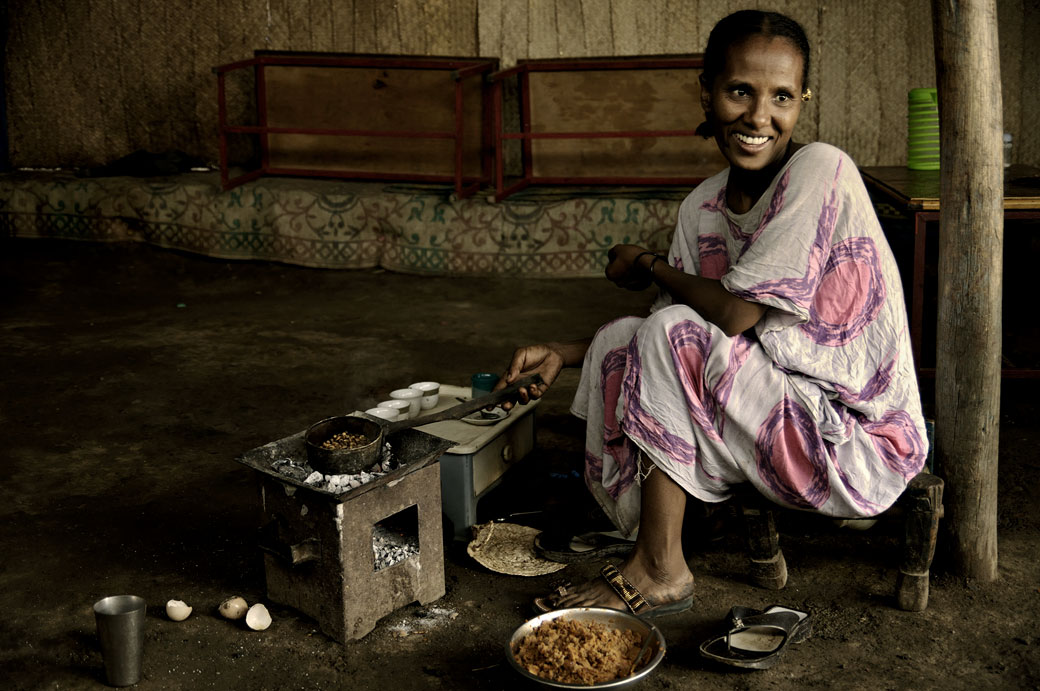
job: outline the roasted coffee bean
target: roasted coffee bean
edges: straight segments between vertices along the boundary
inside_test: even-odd
[[[343,432],[332,437],[321,444],[321,448],[327,450],[332,450],[353,449],[365,445],[368,441],[366,435]]]

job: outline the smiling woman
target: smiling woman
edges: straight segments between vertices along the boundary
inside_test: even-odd
[[[808,42],[800,26],[785,16],[772,13],[745,11],[731,15],[718,24],[711,34],[705,55],[705,69],[701,77],[701,99],[706,118],[702,133],[713,135],[720,150],[732,166],[728,202],[735,211],[746,211],[766,187],[779,168],[800,145],[791,143],[790,138],[809,92],[807,83],[810,54]]]
[[[809,44],[799,24],[775,12],[743,11],[723,19],[712,32],[705,55],[702,96],[706,125],[730,166],[696,188],[681,205],[669,254],[664,258],[632,244],[613,247],[606,275],[618,286],[637,291],[655,283],[660,291],[648,317],[624,317],[608,323],[590,340],[518,348],[499,386],[538,372],[544,385],[521,394],[521,401],[542,396],[564,366],[582,366],[582,376],[571,411],[586,421],[585,481],[621,534],[636,537],[634,548],[620,568],[604,567],[603,578],[537,601],[543,608],[594,606],[628,608],[640,616],[658,616],[690,607],[694,582],[681,547],[682,519],[688,497],[709,503],[726,500],[738,485],[750,485],[774,503],[838,517],[872,517],[890,506],[924,465],[927,445],[898,271],[854,161],[832,145],[792,143],[791,135],[808,94]]]

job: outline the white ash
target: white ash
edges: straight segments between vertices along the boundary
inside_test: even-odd
[[[281,474],[298,481],[303,482],[313,471],[308,464],[298,463],[288,458],[282,458],[274,461],[271,464],[272,469]]]
[[[391,445],[387,442],[384,446],[380,460],[367,469],[355,474],[345,474],[327,475],[315,470],[305,463],[286,458],[275,460],[271,465],[272,469],[281,474],[312,487],[321,490],[334,494],[341,494],[362,485],[397,469],[401,464],[397,463],[392,455]]]
[[[377,523],[373,528],[372,544],[373,544],[375,570],[378,571],[398,563],[408,558],[419,554],[419,543],[417,535],[402,535],[387,529]]]

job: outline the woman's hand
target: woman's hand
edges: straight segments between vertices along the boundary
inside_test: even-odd
[[[650,252],[644,248],[636,245],[624,244],[615,246],[608,251],[608,265],[605,271],[606,277],[620,287],[630,290],[639,291],[646,289],[653,283],[653,277],[646,267],[647,263],[654,258],[647,256],[639,256]]]
[[[519,404],[526,404],[531,400],[539,399],[549,388],[564,366],[564,359],[561,353],[555,349],[553,344],[539,344],[518,348],[514,353],[510,364],[505,373],[493,389],[495,391],[505,388],[524,377],[539,373],[542,379],[542,384],[534,384],[518,389]],[[513,407],[513,402],[506,402],[501,405],[507,411]]]
[[[521,388],[518,392],[518,403],[524,404],[542,397],[548,390],[563,368],[580,366],[591,342],[590,338],[563,343],[549,343],[526,346],[517,349],[514,353],[510,364],[503,376],[495,386],[494,391],[503,389],[524,377],[536,374],[541,375],[542,383]],[[513,402],[506,402],[501,405],[507,411],[513,407]]]

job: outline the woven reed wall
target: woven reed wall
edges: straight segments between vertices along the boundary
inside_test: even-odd
[[[500,57],[504,66],[523,58],[701,52],[711,27],[722,15],[749,3],[725,0],[229,0],[9,0],[5,66],[11,164],[16,167],[72,167],[102,164],[138,149],[183,151],[214,163],[217,158],[215,65],[246,58],[256,49]],[[845,148],[862,165],[898,165],[905,162],[906,95],[909,88],[935,85],[929,0],[778,0],[772,5],[804,24],[814,49],[810,82],[817,97],[805,111],[795,136],[802,140],[821,139]],[[1040,129],[1028,126],[1029,114],[1040,110],[1040,2],[1036,0],[998,0],[1005,129],[1015,135],[1016,160],[1040,166]]]

